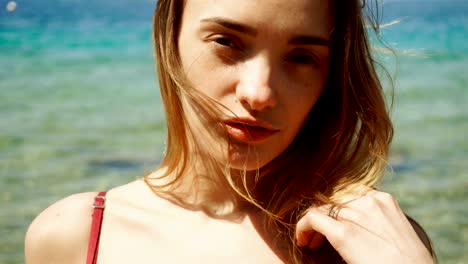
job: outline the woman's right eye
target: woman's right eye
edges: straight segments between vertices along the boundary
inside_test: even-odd
[[[212,40],[215,44],[224,48],[225,47],[235,50],[240,51],[242,51],[242,46],[240,43],[240,41],[231,36],[221,35],[217,35],[212,38]]]
[[[217,44],[224,46],[235,48],[236,47],[235,43],[231,39],[224,37],[219,37],[214,40]]]
[[[239,40],[229,36],[223,35],[212,36],[211,41],[213,44],[215,54],[220,58],[227,64],[234,64],[238,62],[244,58],[245,54],[244,48]]]

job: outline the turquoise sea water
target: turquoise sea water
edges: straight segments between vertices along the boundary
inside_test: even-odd
[[[6,12],[7,1],[0,1],[0,263],[23,263],[23,239],[27,226],[38,213],[51,203],[72,193],[95,190],[103,190],[130,181],[155,167],[162,156],[164,141],[164,120],[155,75],[150,37],[151,16],[155,1],[107,0],[93,2],[72,0],[18,1],[15,12]],[[382,30],[382,36],[397,53],[398,59],[376,47],[377,55],[395,77],[395,100],[392,114],[396,131],[391,160],[395,172],[389,174],[384,184],[385,188],[396,196],[404,209],[425,227],[433,239],[441,263],[468,263],[467,243],[468,239],[468,109],[468,4],[463,1],[389,1],[384,7],[384,23],[400,21]]]

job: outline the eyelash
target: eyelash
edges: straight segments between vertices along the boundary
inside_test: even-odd
[[[240,40],[239,40],[233,36],[223,34],[219,34],[210,39],[213,44],[216,56],[217,56],[224,61],[224,63],[230,64],[234,64],[243,58],[245,52],[242,44]]]
[[[223,35],[218,35],[211,40],[219,49],[219,56],[227,60],[234,62],[236,56],[243,55],[237,52],[244,53],[244,49],[242,44],[239,45],[240,41],[231,36]],[[294,64],[301,66],[314,65],[312,66],[318,65],[318,59],[314,55],[307,51],[299,50],[294,50],[289,54],[288,54],[285,60],[286,62]]]
[[[238,50],[240,50],[241,49],[239,45],[233,40],[230,38],[226,36],[220,36],[218,37],[217,37],[213,40],[216,44],[227,47],[232,48]],[[228,42],[230,43],[225,43]]]
[[[316,65],[318,64],[318,60],[317,59],[314,55],[304,51],[305,52],[292,52],[286,59],[288,62],[300,65]]]

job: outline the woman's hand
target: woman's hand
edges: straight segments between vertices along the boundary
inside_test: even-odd
[[[324,206],[310,208],[306,214],[299,221],[296,228],[296,240],[299,247],[307,246],[313,249],[319,247],[325,237],[347,263],[402,263],[433,263],[432,256],[421,241],[395,199],[390,194],[370,189],[366,195],[353,200],[337,210]]]

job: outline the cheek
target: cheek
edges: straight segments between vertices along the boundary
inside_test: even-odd
[[[204,51],[193,49],[184,56],[181,53],[182,64],[187,77],[194,87],[210,97],[217,100],[224,96],[231,91],[233,81],[235,77],[236,71],[232,69],[232,67],[218,65],[220,64],[215,61],[209,51],[202,52]]]
[[[310,110],[320,95],[325,85],[328,78],[328,64],[323,63],[319,66],[292,67],[282,71],[282,77],[283,83],[280,87],[285,87],[283,90],[283,96],[287,97],[291,101],[292,107],[300,109],[305,108]]]
[[[289,126],[289,132],[287,136],[289,141],[292,141],[299,132],[303,125],[311,110],[314,106],[318,100],[323,90],[324,82],[320,80],[317,82],[310,83],[306,86],[296,87],[296,90],[290,91],[287,102],[287,106],[285,107],[284,114],[285,114],[284,118],[288,120]]]
[[[320,96],[323,90],[324,85],[322,81],[317,81],[304,86],[296,87],[296,89],[292,91],[289,91],[288,99],[289,111],[287,111],[292,119],[299,120],[304,120],[315,104]]]

